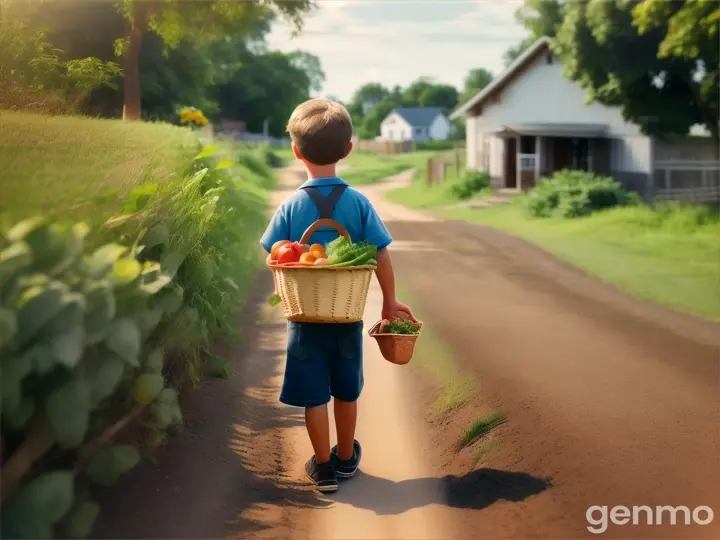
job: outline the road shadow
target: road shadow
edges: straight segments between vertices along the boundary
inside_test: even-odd
[[[486,468],[481,468],[462,476],[451,475],[439,478],[418,478],[398,482],[370,475],[359,471],[356,477],[342,484],[340,489],[334,498],[337,502],[372,511],[378,515],[396,515],[432,504],[445,505],[454,508],[481,510],[499,501],[520,502],[545,490],[552,485],[549,479],[535,477],[526,473],[512,472]]]
[[[312,492],[298,488],[288,479],[283,466],[281,431],[304,425],[303,413],[279,406],[277,383],[285,350],[282,335],[287,330],[284,322],[258,321],[272,287],[271,275],[263,271],[253,286],[253,293],[241,318],[243,341],[240,345],[220,347],[219,351],[228,361],[232,374],[230,380],[206,379],[183,402],[185,427],[150,459],[143,461],[111,489],[97,489],[95,494],[102,509],[91,538],[222,538],[271,528],[274,523],[255,518],[252,509],[262,505],[324,508],[332,503]]]

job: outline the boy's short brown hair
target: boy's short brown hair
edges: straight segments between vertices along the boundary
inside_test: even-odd
[[[311,99],[297,106],[289,119],[287,130],[303,158],[314,165],[327,165],[337,163],[347,154],[352,135],[352,122],[348,111],[341,105],[333,101],[322,99]]]

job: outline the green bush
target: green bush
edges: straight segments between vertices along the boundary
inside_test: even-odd
[[[486,189],[490,186],[490,178],[487,173],[470,170],[466,170],[458,181],[451,186],[451,194],[454,198],[464,200],[469,199],[478,193]]]
[[[209,363],[220,376],[227,376],[226,365],[211,354],[210,345],[219,338],[233,335],[237,312],[258,263],[256,240],[265,222],[266,186],[273,175],[267,166],[259,166],[251,153],[241,152],[237,164],[213,157],[231,149],[208,147],[197,156],[185,180],[160,186],[149,184],[132,190],[121,214],[108,220],[103,228],[91,233],[86,225],[54,223],[43,219],[22,221],[0,237],[0,365],[2,385],[3,504],[2,538],[87,537],[100,508],[88,495],[90,484],[110,485],[139,462],[141,451],[134,445],[116,443],[119,431],[133,425],[133,439],[161,441],[167,431],[181,424],[182,416],[177,399],[180,380],[170,359],[181,358],[183,376],[196,383]]]
[[[449,140],[433,140],[431,141],[421,141],[415,143],[415,147],[417,151],[425,150],[438,151],[449,150],[457,148],[458,143],[457,141]]]
[[[565,171],[556,172],[550,179],[541,179],[525,198],[526,209],[533,217],[549,217],[554,216],[566,218],[572,218],[587,215],[594,211],[634,203],[637,199],[629,195],[618,182],[609,177],[602,177],[580,171]]]

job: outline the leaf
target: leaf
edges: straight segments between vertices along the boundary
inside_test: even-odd
[[[210,361],[208,367],[208,375],[212,377],[221,379],[226,380],[230,380],[230,375],[229,366],[226,360],[217,356],[213,356]]]
[[[143,291],[149,294],[156,294],[162,289],[169,284],[173,280],[170,276],[163,274],[153,281],[142,285],[141,288]]]
[[[117,287],[121,287],[129,284],[136,280],[140,275],[142,269],[140,263],[134,259],[122,259],[115,262],[110,277],[111,282]]]
[[[115,262],[127,252],[127,248],[118,244],[108,244],[96,250],[88,260],[88,268],[90,276],[97,278],[104,277],[112,269]]]
[[[85,335],[84,328],[78,325],[73,327],[66,333],[56,336],[50,343],[53,358],[60,363],[71,369],[75,367],[83,355],[85,342]]]
[[[173,411],[172,406],[164,403],[159,403],[153,406],[152,412],[155,419],[156,427],[161,430],[165,429],[173,423]]]
[[[103,359],[97,358],[98,363],[92,367],[94,367],[93,371],[88,374],[87,379],[91,389],[91,402],[96,405],[111,395],[121,380],[125,370],[125,364],[122,359],[112,354],[108,354]]]
[[[161,267],[164,273],[171,277],[174,277],[182,264],[186,257],[186,254],[177,252],[172,252],[164,257],[161,263]]]
[[[74,380],[59,387],[50,393],[45,403],[45,413],[59,445],[63,448],[67,449],[76,447],[83,442],[88,426],[91,404],[89,384],[81,380]]]
[[[127,201],[123,209],[123,213],[135,213],[145,208],[151,200],[152,196],[156,194],[158,189],[158,184],[149,184],[136,187],[128,194]]]
[[[40,217],[29,218],[18,223],[9,230],[6,236],[10,242],[16,242],[24,240],[29,234],[38,229],[47,225],[47,218]]]
[[[32,363],[23,357],[11,357],[3,356],[0,360],[2,360],[2,375],[0,378],[0,389],[2,389],[1,397],[3,410],[14,409],[20,406],[22,399],[22,382],[32,369]]]
[[[147,231],[143,236],[141,242],[147,249],[162,244],[167,241],[169,234],[168,227],[164,224],[160,223]]]
[[[147,309],[140,313],[136,318],[138,326],[142,334],[149,335],[158,325],[164,313],[161,307],[151,309]]]
[[[12,409],[4,408],[3,411],[3,425],[14,430],[19,430],[23,428],[27,422],[32,416],[35,410],[35,401],[31,398],[27,397],[22,400],[18,406]]]
[[[85,472],[90,479],[96,483],[106,486],[111,486],[115,484],[121,475],[126,473],[137,465],[140,460],[140,456],[136,448],[130,445],[118,445],[120,444],[107,447],[100,450],[93,456],[89,463]]]
[[[160,305],[165,312],[169,314],[175,313],[182,306],[183,298],[183,289],[178,285],[176,285],[171,292],[166,292],[160,299]]]
[[[157,374],[161,373],[164,366],[164,352],[163,348],[155,348],[148,356],[146,362],[146,369],[151,373]]]
[[[268,304],[273,307],[274,307],[280,304],[282,300],[281,301],[281,297],[276,293],[273,293],[268,299]]]
[[[0,307],[0,349],[10,342],[16,333],[17,329],[17,320],[14,312],[8,309]]]
[[[18,325],[17,340],[19,346],[23,346],[51,319],[59,313],[64,306],[66,301],[71,301],[72,297],[68,294],[68,288],[62,283],[54,281],[45,286],[30,287],[23,292],[20,299],[17,314],[17,321]]]
[[[53,537],[53,527],[71,508],[74,495],[74,471],[57,470],[43,474],[32,480],[20,490],[3,505],[2,538],[23,538],[32,539]]]
[[[65,533],[63,537],[80,539],[88,537],[92,531],[93,526],[100,512],[100,506],[96,503],[92,501],[85,501],[80,504],[75,506],[70,512],[67,518],[64,528]]]
[[[141,336],[140,331],[134,322],[128,318],[119,318],[112,323],[109,329],[105,342],[108,348],[119,356],[131,365],[136,367],[139,365],[138,356],[141,345]]]
[[[44,375],[50,372],[55,365],[55,359],[49,344],[43,343],[36,345],[31,348],[22,356],[21,360],[31,366],[33,371],[39,375]]]
[[[116,304],[115,297],[109,282],[104,281],[94,283],[88,287],[85,293],[86,303],[86,310],[84,318],[84,323],[86,334],[86,343],[90,346],[101,341],[106,337],[110,324],[115,316],[116,310]]]
[[[204,159],[202,158],[210,157],[214,155],[216,151],[216,146],[214,145],[208,145],[203,148],[202,151],[195,156],[194,160]]]
[[[214,169],[217,170],[221,170],[229,168],[233,166],[234,166],[234,162],[229,160],[224,160],[226,161],[222,161],[216,165]]]
[[[146,373],[139,376],[136,380],[133,387],[133,399],[139,404],[146,405],[152,402],[162,390],[164,386],[164,380],[163,375]]]
[[[85,238],[89,232],[89,227],[83,223],[74,224],[64,235],[63,249],[59,251],[59,256],[49,273],[53,275],[58,275],[67,270],[77,259],[83,252]]]
[[[0,252],[0,283],[4,283],[15,274],[22,269],[29,266],[32,262],[32,252],[29,246],[24,242],[15,242]]]

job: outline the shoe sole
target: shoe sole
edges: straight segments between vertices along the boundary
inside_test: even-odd
[[[345,472],[337,471],[336,469],[336,475],[340,478],[345,479],[352,478],[357,472],[359,468],[360,467],[356,467],[352,472]]]
[[[321,485],[317,484],[313,478],[306,472],[306,476],[311,482],[314,486],[315,489],[323,493],[335,493],[338,489],[338,484],[332,485]]]

